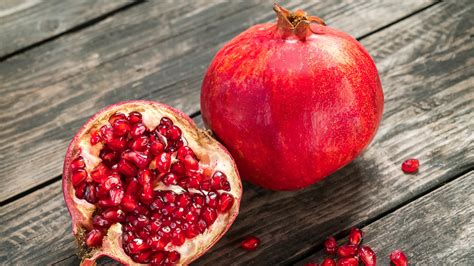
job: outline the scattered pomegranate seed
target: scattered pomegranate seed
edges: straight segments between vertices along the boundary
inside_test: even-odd
[[[257,237],[253,236],[248,236],[244,238],[241,243],[241,247],[245,250],[249,251],[253,251],[257,249],[260,244],[260,240]]]
[[[376,264],[376,255],[375,253],[370,247],[366,246],[362,246],[358,251],[358,256],[360,259],[365,265],[366,266],[375,266]]]
[[[403,162],[401,167],[404,172],[407,173],[415,173],[418,171],[419,165],[419,161],[416,159],[409,159]]]
[[[390,257],[391,262],[396,266],[406,266],[407,264],[407,258],[403,251],[399,250],[395,250],[391,252]]]
[[[325,258],[321,264],[321,266],[336,266],[336,261],[334,259],[330,258]]]
[[[326,253],[329,254],[335,254],[337,250],[337,243],[334,237],[333,236],[329,236],[324,243],[324,248]]]
[[[352,228],[351,228],[349,236],[349,243],[356,246],[360,244],[362,240],[363,236],[363,232],[359,229],[354,227]]]
[[[350,244],[345,244],[347,245],[342,245],[338,248],[337,253],[339,257],[349,257],[353,256],[357,254],[358,247],[354,245]]]

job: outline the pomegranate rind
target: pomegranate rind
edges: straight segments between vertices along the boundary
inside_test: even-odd
[[[80,154],[86,162],[86,169],[89,173],[100,161],[97,155],[102,147],[101,143],[90,145],[90,134],[106,123],[110,115],[116,112],[128,113],[134,111],[142,112],[143,121],[148,128],[153,128],[158,125],[161,117],[166,116],[172,118],[173,122],[183,130],[183,136],[199,158],[206,168],[222,171],[226,173],[231,189],[230,193],[236,201],[227,213],[219,215],[217,219],[204,233],[186,241],[184,245],[177,247],[171,246],[168,251],[175,250],[181,253],[181,258],[177,265],[187,265],[204,254],[208,250],[226,233],[238,215],[242,193],[242,186],[236,165],[227,149],[205,131],[198,128],[192,120],[185,114],[167,105],[152,101],[136,100],[113,104],[98,112],[89,119],[74,137],[68,147],[64,161],[62,185],[64,199],[73,222],[72,226],[73,232],[77,240],[79,248],[79,253],[83,258],[82,265],[94,265],[97,258],[107,256],[127,265],[143,265],[135,262],[123,251],[121,240],[122,229],[120,224],[114,224],[108,230],[101,247],[92,249],[87,248],[83,243],[85,231],[92,228],[92,216],[95,210],[94,205],[75,197],[73,185],[72,187],[70,164]]]

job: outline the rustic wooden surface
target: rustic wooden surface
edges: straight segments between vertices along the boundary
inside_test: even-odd
[[[305,1],[282,1],[282,5],[292,8],[299,7],[325,18],[330,25],[344,30],[359,38],[375,60],[381,76],[385,95],[385,109],[382,124],[373,143],[358,159],[324,181],[301,191],[291,192],[272,192],[244,183],[245,187],[241,213],[229,232],[195,265],[245,264],[250,265],[292,264],[320,257],[322,242],[329,233],[343,239],[351,226],[363,226],[369,244],[376,248],[381,264],[395,246],[405,249],[415,263],[474,264],[473,212],[474,128],[474,58],[473,35],[474,5],[469,1],[434,2],[430,1],[391,1],[355,3],[348,0],[309,3]],[[66,31],[84,19],[76,17],[67,22],[64,33],[51,33],[42,37],[51,40],[29,47],[36,39],[15,48],[19,52],[0,63],[0,122],[0,172],[1,177],[0,262],[5,265],[24,264],[48,264],[77,265],[68,213],[63,202],[60,184],[61,165],[67,144],[76,130],[89,116],[110,103],[128,99],[149,99],[162,101],[184,110],[199,123],[199,88],[203,73],[218,48],[234,36],[252,24],[272,20],[271,2],[249,1],[230,3],[213,1],[191,2],[157,2],[126,3],[125,9],[116,4],[117,11],[102,17],[78,30]],[[241,238],[248,234],[259,235],[263,246],[255,252],[244,252],[238,248]],[[400,162],[409,157],[419,158],[421,163],[420,173],[407,176],[400,171]],[[9,19],[18,23],[23,20],[18,16],[10,15]],[[3,29],[0,25],[0,42],[5,43]]]

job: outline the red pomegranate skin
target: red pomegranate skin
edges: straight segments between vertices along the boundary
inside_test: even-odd
[[[304,32],[284,28],[280,19],[279,22],[256,25],[243,32],[228,43],[218,52],[209,67],[202,84],[201,101],[202,116],[205,123],[231,152],[244,179],[259,186],[275,190],[294,190],[306,187],[324,178],[354,160],[373,138],[381,120],[384,100],[380,79],[372,58],[359,42],[344,32],[316,23],[307,24]]]

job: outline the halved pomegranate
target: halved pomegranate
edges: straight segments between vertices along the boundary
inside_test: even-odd
[[[202,255],[226,232],[238,214],[242,190],[240,179],[233,160],[226,149],[204,131],[198,129],[191,119],[184,114],[166,105],[149,101],[129,101],[110,106],[96,114],[81,128],[69,145],[64,163],[63,180],[63,190],[65,201],[71,215],[73,231],[77,240],[83,265],[93,265],[98,257],[107,256],[127,265],[140,264],[188,264]]]

